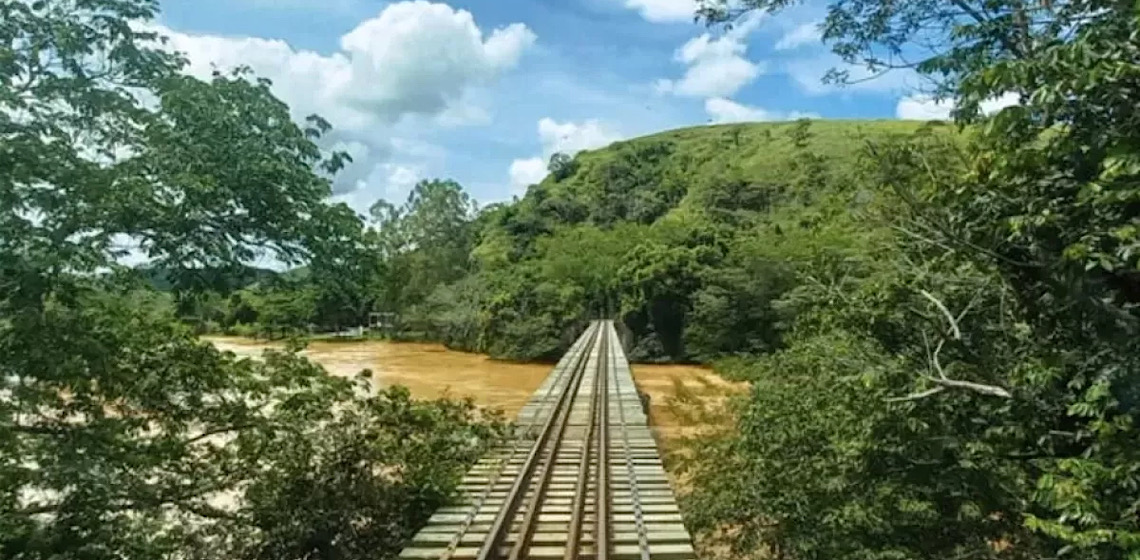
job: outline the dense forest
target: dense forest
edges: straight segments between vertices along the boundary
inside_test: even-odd
[[[330,178],[349,158],[317,147],[331,126],[317,116],[297,125],[266,82],[243,71],[202,81],[180,73],[183,62],[132,21],[153,18],[157,6],[145,0],[78,0],[66,2],[0,2],[0,492],[0,556],[18,558],[388,558],[449,493],[463,467],[504,432],[501,418],[460,401],[411,401],[406,391],[335,379],[290,351],[257,363],[217,352],[194,335],[214,330],[275,336],[365,324],[371,311],[396,314],[399,334],[510,359],[556,358],[591,317],[619,319],[633,360],[700,361],[752,388],[732,404],[732,426],[695,442],[679,467],[690,487],[683,504],[686,524],[727,555],[792,559],[1140,559],[1140,59],[1140,4],[1116,0],[833,0],[822,35],[844,61],[877,72],[909,70],[927,78],[933,95],[955,102],[954,122],[801,121],[690,128],[616,143],[605,149],[550,158],[549,175],[514,202],[479,207],[454,180],[424,180],[402,201],[378,201],[365,217],[328,202]],[[716,27],[759,9],[778,17],[791,0],[702,0],[698,18]],[[122,266],[124,238],[151,260],[143,269]],[[283,263],[280,271],[252,270],[248,264],[264,253]],[[985,102],[1011,93],[1020,103],[987,115]]]
[[[369,256],[343,260],[352,267],[318,262],[279,274],[242,268],[209,274],[229,291],[215,290],[181,306],[184,319],[202,329],[281,336],[307,328],[328,329],[367,324],[370,311],[391,312],[399,318],[399,335],[442,341],[451,347],[519,360],[556,359],[592,317],[621,317],[635,360],[710,361],[723,356],[761,353],[778,346],[784,321],[771,306],[793,283],[784,256],[770,254],[764,246],[801,220],[803,208],[833,212],[868,204],[874,196],[867,187],[867,144],[931,136],[955,143],[964,136],[948,124],[889,121],[802,122],[724,125],[678,130],[621,142],[600,150],[552,158],[550,175],[515,202],[478,208],[454,181],[422,181],[400,206],[379,200],[364,219],[361,251]],[[844,200],[855,192],[859,201]]]

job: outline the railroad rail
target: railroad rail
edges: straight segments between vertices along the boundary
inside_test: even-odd
[[[690,536],[682,523],[626,359],[611,321],[594,321],[575,342],[517,416],[515,439],[474,464],[461,483],[459,503],[439,509],[399,556],[408,560],[690,560],[694,557]]]

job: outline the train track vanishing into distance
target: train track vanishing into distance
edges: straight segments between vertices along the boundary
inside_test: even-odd
[[[685,528],[666,476],[626,359],[611,321],[594,321],[576,341],[518,415],[515,439],[477,462],[462,480],[459,503],[439,509],[399,557],[410,560],[577,560],[689,560],[694,557],[690,536]]]

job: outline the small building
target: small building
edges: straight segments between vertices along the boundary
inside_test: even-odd
[[[375,331],[391,331],[395,329],[396,324],[398,317],[396,313],[392,312],[369,312],[369,329]]]

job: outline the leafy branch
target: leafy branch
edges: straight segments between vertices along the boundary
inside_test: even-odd
[[[959,322],[968,312],[974,301],[955,317],[943,302],[924,289],[919,292],[934,305],[946,319],[948,323],[948,332],[942,335],[931,352],[928,337],[923,332],[923,339],[926,346],[930,373],[921,374],[922,378],[937,386],[932,388],[900,397],[889,398],[887,402],[902,402],[920,400],[936,395],[950,389],[959,389],[1001,398],[1012,398],[1012,394],[1007,390],[998,386],[949,378],[941,362],[940,354],[948,340],[961,341],[962,337]]]

